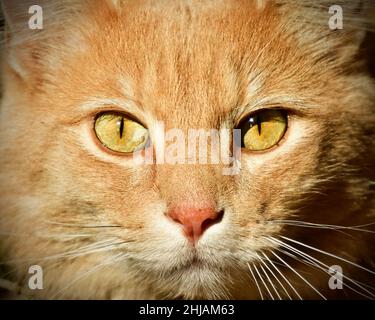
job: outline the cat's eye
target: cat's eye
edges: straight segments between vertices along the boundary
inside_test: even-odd
[[[105,147],[113,151],[124,153],[131,153],[143,149],[147,144],[149,136],[148,130],[141,124],[123,114],[109,112],[101,114],[96,118],[94,128],[98,139]]]
[[[287,129],[287,122],[288,122],[286,113],[282,110],[274,109],[269,109],[256,113],[255,115],[251,115],[243,121],[239,128],[241,131],[241,141],[242,147],[252,151],[261,151],[269,149],[276,145],[283,137]]]

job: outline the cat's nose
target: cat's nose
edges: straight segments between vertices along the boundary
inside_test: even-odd
[[[218,223],[222,220],[223,215],[223,211],[217,211],[213,208],[196,208],[183,207],[179,208],[175,208],[168,211],[167,215],[176,222],[182,225],[185,236],[193,243],[195,244],[206,230],[211,226]]]

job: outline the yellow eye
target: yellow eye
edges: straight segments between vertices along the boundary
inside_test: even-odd
[[[144,148],[148,140],[149,135],[147,129],[137,122],[121,114],[111,112],[107,112],[98,116],[95,122],[95,131],[98,138],[104,146],[111,150],[123,153],[131,153]]]
[[[259,151],[266,150],[274,146],[281,140],[285,133],[287,128],[287,115],[281,110],[265,110],[253,116],[248,117],[244,123],[240,126],[242,142],[242,147],[243,147],[252,151]]]

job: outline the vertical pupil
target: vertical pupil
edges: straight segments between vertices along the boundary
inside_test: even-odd
[[[257,118],[256,116],[256,121],[258,129],[259,137],[261,134],[261,120],[259,116]]]
[[[123,135],[124,127],[124,119],[122,116],[121,118],[118,122],[118,123],[120,138],[121,139]]]

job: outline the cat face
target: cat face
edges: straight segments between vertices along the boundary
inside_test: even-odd
[[[23,285],[28,265],[37,264],[44,268],[45,288],[37,294],[51,298],[258,298],[268,295],[264,288],[257,291],[257,283],[274,276],[278,297],[322,298],[338,294],[328,288],[328,274],[301,262],[306,256],[299,256],[296,247],[329,266],[343,261],[305,248],[303,244],[337,255],[359,264],[371,251],[369,235],[357,230],[356,240],[332,230],[333,226],[352,226],[373,222],[370,182],[372,174],[373,84],[365,74],[350,68],[358,47],[356,31],[333,33],[324,25],[314,25],[295,19],[303,8],[279,7],[275,3],[204,1],[190,5],[177,1],[125,1],[121,4],[99,1],[71,3],[59,16],[58,4],[46,10],[43,31],[10,34],[3,71],[4,93],[1,111],[1,230],[12,235],[2,238],[5,258],[14,272],[13,277]],[[190,162],[191,152],[199,156],[200,147],[189,148],[191,129],[206,133],[241,129],[240,146],[233,137],[219,150],[233,161]],[[343,272],[369,282],[372,274],[357,275],[358,268],[346,262]],[[138,163],[133,155],[138,145],[141,157],[151,154],[151,163]],[[297,274],[315,272],[304,280]],[[208,139],[208,151],[214,143]]]

